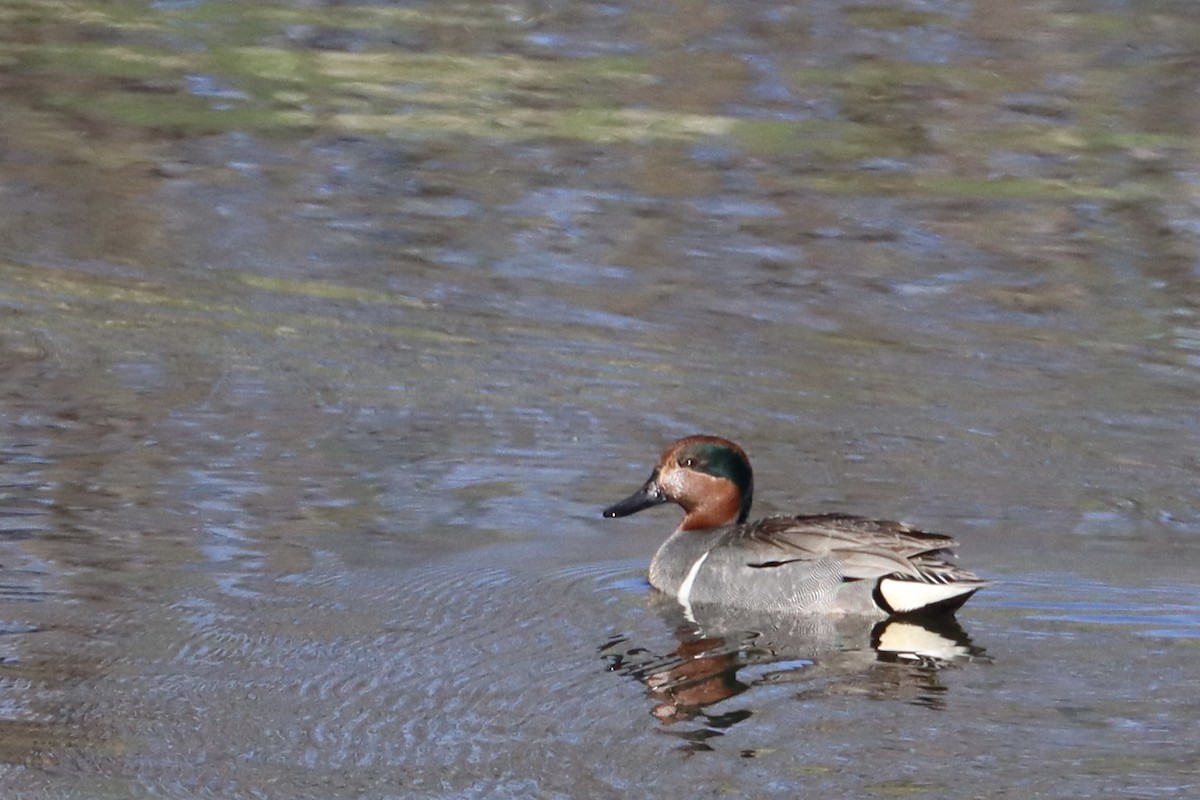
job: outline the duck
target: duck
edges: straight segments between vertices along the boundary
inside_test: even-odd
[[[753,496],[753,474],[747,452],[730,440],[712,435],[693,435],[675,441],[664,449],[648,480],[634,494],[602,510],[605,518],[625,517],[661,504],[674,503],[685,511],[681,523],[656,552],[649,566],[649,583],[658,591],[675,597],[689,612],[694,605],[721,606],[766,613],[822,613],[869,616],[879,618],[954,614],[975,592],[989,583],[949,560],[959,543],[950,536],[916,529],[900,522],[836,513],[767,517],[748,522]]]

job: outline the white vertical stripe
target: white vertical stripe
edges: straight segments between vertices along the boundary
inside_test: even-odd
[[[677,595],[678,600],[685,605],[689,605],[689,599],[692,588],[701,566],[705,561],[711,551],[706,551],[691,567],[687,575],[684,580],[680,585]]]

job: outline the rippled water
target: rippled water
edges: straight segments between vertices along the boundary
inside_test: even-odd
[[[600,797],[621,796],[1192,797],[1200,785],[1198,432],[1196,22],[1188,4],[1138,2],[1101,9],[1067,4],[313,4],[0,2],[0,212],[0,781],[6,797]],[[649,591],[643,571],[678,510],[603,521],[598,512],[640,484],[665,441],[696,431],[728,435],[748,448],[756,469],[756,513],[847,511],[902,519],[961,539],[963,564],[992,580],[948,626],[925,630],[828,620],[689,619]]]

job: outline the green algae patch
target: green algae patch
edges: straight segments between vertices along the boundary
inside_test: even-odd
[[[371,303],[421,309],[429,309],[431,305],[420,300],[397,294],[366,290],[354,287],[314,281],[304,281],[269,277],[245,273],[236,273],[236,277],[246,285],[282,294],[294,294],[323,299],[353,300],[366,303]]]
[[[245,330],[282,336],[299,336],[315,330],[357,332],[411,341],[446,344],[469,344],[473,340],[419,324],[367,321],[348,318],[338,309],[321,305],[322,311],[265,311],[253,302],[230,302],[207,299],[202,291],[186,292],[156,282],[99,275],[73,270],[2,262],[0,266],[11,288],[0,295],[0,301],[31,307],[41,306],[93,315],[95,323],[108,327],[142,327],[186,321],[195,324]],[[309,281],[292,281],[234,273],[245,284],[268,293],[307,296],[315,300],[350,299],[413,309],[432,310],[423,303],[397,295]],[[122,306],[140,308],[136,315],[122,313]]]
[[[869,28],[883,30],[899,30],[905,28],[938,25],[946,25],[954,21],[950,15],[923,12],[880,5],[850,6],[842,12],[847,23],[855,27]]]
[[[865,787],[866,792],[875,797],[890,798],[913,798],[934,795],[942,797],[948,787],[938,784],[918,783],[898,780],[879,783]]]

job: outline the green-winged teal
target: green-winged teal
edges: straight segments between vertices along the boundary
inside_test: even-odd
[[[604,517],[621,517],[671,501],[686,511],[680,526],[656,552],[649,569],[650,584],[689,607],[695,604],[717,604],[771,612],[839,613],[880,617],[932,613],[951,613],[987,582],[947,560],[958,542],[949,536],[921,531],[898,522],[873,520],[844,514],[774,516],[747,523],[753,492],[752,471],[744,449],[727,439],[701,435],[678,440],[665,449],[649,479],[636,493],[604,510]]]

